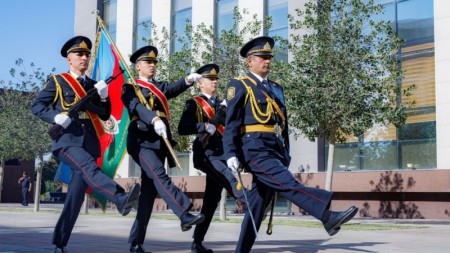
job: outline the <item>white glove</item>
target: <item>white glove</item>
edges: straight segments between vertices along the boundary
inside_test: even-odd
[[[206,128],[205,126],[206,133],[207,131],[209,135],[213,135],[215,133],[216,129],[216,128],[213,124],[207,123],[206,124]]]
[[[240,163],[238,159],[236,158],[238,157],[232,157],[227,160],[227,164],[228,168],[229,168],[233,171],[237,171],[238,168],[239,170],[240,164]]]
[[[59,125],[63,127],[65,130],[68,127],[71,122],[71,120],[69,116],[65,114],[59,113],[61,114],[57,114],[54,118],[54,122]]]
[[[220,104],[222,106],[223,106],[227,107],[227,103],[225,98]]]
[[[93,86],[96,88],[99,95],[101,99],[106,99],[108,96],[108,86],[104,80],[102,80],[98,82]]]
[[[158,118],[153,123],[155,132],[160,136],[164,137],[165,138],[167,137],[166,126],[162,120]]]
[[[201,78],[203,77],[199,74],[197,73],[190,73],[192,74],[188,75],[186,79],[187,83],[192,84],[194,82],[196,82]]]

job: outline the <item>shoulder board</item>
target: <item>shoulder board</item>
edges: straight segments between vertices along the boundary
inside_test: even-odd
[[[248,76],[240,76],[233,79],[239,80],[243,80],[248,78]]]

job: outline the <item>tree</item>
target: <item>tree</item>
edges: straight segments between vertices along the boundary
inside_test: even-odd
[[[404,87],[399,86],[402,76],[402,71],[397,58],[397,54],[402,41],[393,31],[391,23],[381,20],[375,20],[376,15],[380,14],[383,9],[381,5],[375,5],[373,0],[321,0],[306,2],[304,10],[296,10],[296,16],[289,16],[290,27],[294,30],[290,46],[292,73],[292,79],[286,88],[289,92],[287,98],[287,102],[290,109],[290,124],[299,130],[311,140],[323,135],[328,141],[329,146],[326,189],[331,190],[334,149],[335,143],[345,141],[349,135],[359,136],[375,125],[384,125],[393,124],[398,127],[406,121],[405,109],[411,107],[413,103],[405,104],[401,103],[402,96],[410,96],[414,86]]]
[[[41,189],[40,193],[41,195],[47,192],[56,192],[60,190],[62,188],[60,184],[55,184],[54,179],[54,177],[58,167],[59,161],[56,157],[52,156],[50,156],[44,163],[42,167],[42,172]]]
[[[37,95],[38,90],[44,85],[47,75],[41,68],[38,68],[32,63],[27,67],[21,58],[16,61],[16,68],[11,69],[10,72],[12,79],[7,84],[2,80],[0,83],[4,86],[3,93],[0,98],[0,104],[1,108],[0,117],[1,124],[0,125],[0,190],[3,182],[3,171],[5,162],[11,159],[29,160],[39,158],[41,166],[39,166],[36,180],[36,184],[35,205],[35,212],[37,206],[36,197],[39,197],[40,187],[40,180],[42,173],[42,167],[45,154],[50,152],[51,142],[46,133],[48,125],[44,122],[36,119],[30,110],[31,105]]]

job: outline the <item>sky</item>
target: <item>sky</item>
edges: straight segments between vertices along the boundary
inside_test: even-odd
[[[0,0],[0,50],[1,54],[0,67],[0,80],[6,81],[12,79],[8,71],[12,68],[16,68],[15,62],[18,58],[22,58],[26,67],[32,63],[41,68],[46,73],[50,73],[52,68],[56,68],[56,73],[65,72],[69,69],[66,59],[60,55],[60,50],[62,46],[66,41],[74,36],[74,5],[75,0]]]

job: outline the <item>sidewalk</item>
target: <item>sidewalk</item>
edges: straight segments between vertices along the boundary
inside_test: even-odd
[[[257,240],[251,253],[288,253],[292,252],[313,253],[371,252],[388,253],[439,253],[450,252],[450,221],[426,220],[378,220],[354,219],[349,223],[406,224],[417,228],[401,230],[396,229],[390,230],[358,231],[344,228],[335,236],[329,237],[323,228],[308,228],[283,225],[275,225],[271,236],[265,234],[267,225],[263,224]],[[0,204],[0,253],[39,252],[54,252],[51,243],[53,229],[59,216],[62,204],[51,205],[42,204],[39,213],[33,213],[33,205],[24,208],[19,204]],[[71,253],[97,252],[120,253],[129,252],[128,235],[135,216],[135,211],[125,218],[112,211],[102,214],[98,210],[90,211],[90,215],[80,215],[69,242],[68,248]],[[149,225],[145,247],[154,253],[159,252],[184,253],[189,252],[193,230],[186,232],[181,232],[179,221],[175,220],[152,219]],[[205,244],[216,252],[229,253],[233,252],[239,235],[240,223],[229,223],[213,222],[206,237]],[[287,219],[310,220],[312,218],[301,216],[283,216],[274,219]]]

